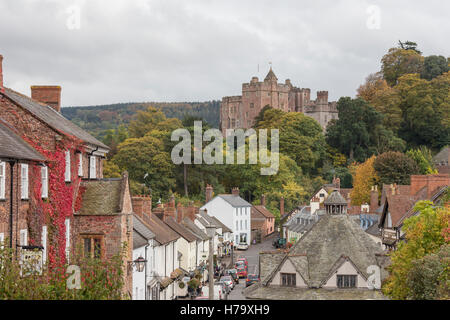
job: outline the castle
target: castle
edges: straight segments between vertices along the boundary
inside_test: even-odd
[[[336,106],[336,101],[328,102],[328,91],[318,91],[316,100],[310,100],[310,88],[298,88],[293,86],[288,78],[284,84],[277,82],[278,80],[271,67],[263,82],[260,82],[257,77],[252,77],[250,83],[242,83],[242,96],[231,96],[223,97],[220,112],[220,120],[222,133],[226,136],[226,129],[233,129],[240,128],[247,129],[253,126],[255,118],[264,106],[268,105],[274,108],[282,110],[286,112],[301,112],[310,117],[314,118],[322,127],[325,131],[327,125],[330,120],[338,118],[338,112]]]

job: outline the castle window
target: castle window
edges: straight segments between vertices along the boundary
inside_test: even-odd
[[[254,108],[254,103],[250,103],[250,108]]]
[[[268,96],[271,96],[271,92],[268,92]]]
[[[235,125],[235,119],[232,119],[232,126],[234,129]]]
[[[246,116],[248,119],[249,115],[248,112],[246,112]]]
[[[295,287],[296,285],[296,274],[294,273],[282,273],[280,274],[281,278],[281,286]]]
[[[355,275],[337,275],[337,287],[340,288],[355,288],[356,286],[357,276]]]

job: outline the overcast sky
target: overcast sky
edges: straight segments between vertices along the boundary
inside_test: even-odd
[[[314,99],[318,90],[328,90],[331,99],[337,99],[341,96],[354,96],[357,88],[368,74],[379,70],[381,56],[400,40],[412,40],[418,43],[424,55],[439,54],[450,57],[450,1],[372,0],[311,1],[235,0],[121,0],[115,1],[87,0],[0,0],[0,52],[4,57],[4,85],[29,95],[30,85],[57,84],[62,86],[62,106],[151,101],[203,101],[241,94],[241,84],[250,80],[252,76],[265,77],[271,61],[280,83],[288,77],[295,86],[311,88]],[[77,7],[81,18],[77,24]]]

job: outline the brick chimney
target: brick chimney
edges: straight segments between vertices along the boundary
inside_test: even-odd
[[[133,212],[141,218],[143,219],[150,218],[152,214],[152,198],[147,196],[133,196],[132,198],[132,202]]]
[[[206,185],[205,194],[205,202],[207,203],[212,199],[213,193],[213,187],[209,184]]]
[[[372,213],[376,213],[375,212],[378,207],[378,194],[377,185],[374,186],[373,185],[371,190],[370,197],[370,207],[369,211]]]
[[[284,197],[281,197],[280,200],[280,215],[283,216],[284,214]]]
[[[3,81],[3,69],[2,67],[3,57],[4,56],[0,55],[0,92],[4,92]]]
[[[264,194],[262,194],[261,197],[261,205],[264,206],[266,205],[266,198]]]
[[[340,179],[338,176],[337,179],[334,175],[333,180],[332,182],[334,186],[338,189],[340,189]]]
[[[445,186],[450,185],[450,175],[446,174],[436,174],[434,175],[411,175],[411,185],[410,189],[411,195],[416,195],[418,191],[420,191],[423,187],[427,187],[427,199],[430,199],[432,195],[436,192],[438,188]]]
[[[50,106],[58,112],[60,112],[61,106],[61,86],[31,86],[31,98],[35,100]]]
[[[177,206],[176,213],[176,219],[179,224],[183,219],[184,217],[184,209],[185,209],[180,202],[179,202]]]
[[[237,187],[233,188],[232,189],[232,195],[239,196],[239,188]]]

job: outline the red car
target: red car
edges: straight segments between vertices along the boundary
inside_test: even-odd
[[[238,267],[240,268],[237,268],[237,274],[239,278],[246,278],[248,273],[247,272],[247,268],[242,267]]]
[[[253,274],[248,274],[246,281],[246,287],[250,286],[251,285],[254,283],[259,282],[260,280],[258,276],[259,275]]]
[[[244,261],[240,260],[242,261],[237,261],[235,264],[235,269],[244,268],[245,268],[246,271],[248,268],[248,266]]]
[[[237,262],[242,261],[244,262],[246,266],[248,266],[248,262],[246,258],[244,257],[239,257],[237,260]]]

